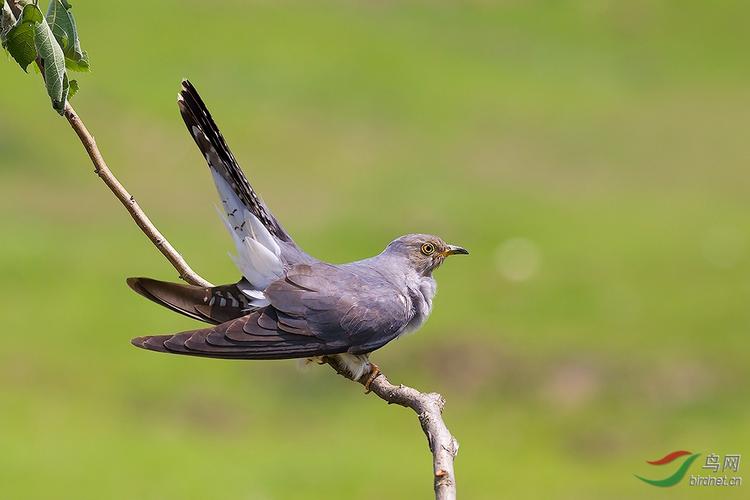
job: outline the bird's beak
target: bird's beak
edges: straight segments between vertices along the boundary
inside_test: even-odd
[[[448,249],[445,253],[446,257],[448,255],[452,255],[461,254],[468,255],[469,251],[462,247],[454,245],[448,245]]]

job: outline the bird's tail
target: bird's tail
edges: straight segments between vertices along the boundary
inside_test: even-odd
[[[184,80],[178,99],[179,108],[186,125],[209,165],[213,178],[222,201],[222,217],[233,239],[238,252],[235,262],[245,278],[256,292],[260,292],[273,281],[282,275],[283,267],[280,243],[285,242],[293,243],[275,218],[253,190],[233,156],[201,98],[189,81]]]
[[[167,282],[141,277],[134,277],[127,280],[128,285],[139,294],[156,303],[189,317],[208,323],[219,324],[242,316],[255,309],[258,304],[253,304],[253,299],[242,293],[243,282],[213,287],[203,287]]]
[[[187,80],[183,80],[178,97],[178,106],[187,128],[209,165],[226,212],[231,221],[237,220],[241,222],[243,209],[247,209],[274,236],[283,241],[291,241],[290,237],[254,190],[245,176],[208,110],[194,86]]]

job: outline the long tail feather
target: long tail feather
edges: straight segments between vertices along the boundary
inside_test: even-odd
[[[288,242],[293,241],[251,186],[232,153],[196,89],[188,80],[183,80],[181,90],[178,96],[178,104],[184,121],[188,130],[206,159],[212,171],[216,174],[225,182],[228,189],[249,212],[260,221],[270,233],[280,240]],[[217,181],[222,198],[229,198],[222,188]],[[225,203],[231,200],[224,199]],[[231,207],[232,210],[240,207]]]
[[[137,278],[128,278],[127,283],[136,292],[154,302],[191,318],[208,323],[219,324],[243,316],[259,305],[265,305],[265,302],[256,303],[241,291],[242,283],[207,288],[184,284],[171,283],[147,278],[139,277]]]

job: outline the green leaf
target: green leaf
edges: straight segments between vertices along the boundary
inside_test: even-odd
[[[39,22],[44,20],[42,13],[35,5],[30,4],[25,6],[20,17],[12,28],[8,31],[4,41],[4,45],[8,51],[25,72],[29,64],[35,60],[37,54],[34,41],[35,27]]]
[[[78,36],[76,23],[71,11],[71,6],[67,0],[52,0],[49,5],[46,17],[47,22],[61,47],[66,58],[66,66],[73,71],[89,71],[89,66],[88,55],[81,47],[80,41]]]
[[[62,116],[69,89],[69,84],[65,69],[65,56],[61,47],[56,40],[51,29],[44,18],[42,17],[41,21],[34,25],[34,38],[36,49],[43,62],[44,70],[44,78],[48,93],[52,101],[53,108]]]
[[[75,95],[76,95],[79,89],[79,85],[77,81],[78,80],[70,80],[69,85],[70,89],[68,97],[68,99],[70,99]]]

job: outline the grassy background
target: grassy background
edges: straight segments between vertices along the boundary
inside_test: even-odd
[[[374,357],[392,380],[442,392],[449,400],[444,417],[462,445],[456,471],[463,498],[661,498],[664,492],[633,479],[633,473],[656,477],[670,473],[644,464],[674,449],[750,455],[750,366],[746,339],[750,322],[750,220],[747,216],[750,100],[746,1],[412,2],[228,2],[154,1],[142,12],[129,2],[75,2],[75,14],[93,65],[73,103],[95,136],[111,167],[196,270],[216,283],[238,277],[225,253],[231,244],[211,206],[217,200],[204,163],[181,123],[174,99],[181,77],[193,79],[253,183],[299,243],[314,255],[337,263],[367,257],[404,232],[433,232],[472,250],[472,256],[449,261],[437,274],[440,287],[433,316],[420,333],[387,346]],[[297,369],[295,362],[231,362],[154,355],[130,347],[130,336],[194,328],[197,324],[146,302],[126,288],[124,278],[135,274],[174,280],[175,274],[91,172],[90,163],[66,123],[52,112],[37,74],[25,75],[9,60],[0,64],[0,314],[4,320],[0,363],[0,486],[4,498],[148,499],[429,498],[429,457],[416,421],[406,410],[389,407],[324,368]],[[679,497],[740,498],[748,488],[695,488],[679,484]]]

